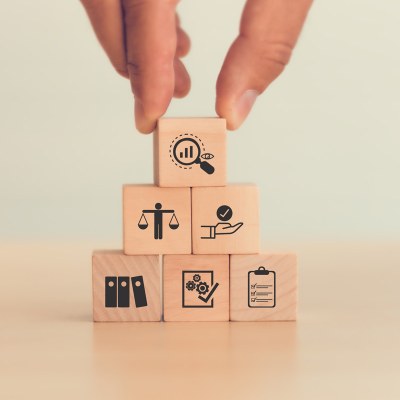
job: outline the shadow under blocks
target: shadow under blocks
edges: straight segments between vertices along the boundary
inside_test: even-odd
[[[153,137],[154,183],[143,184],[127,183],[122,188],[123,249],[94,251],[92,259],[93,320],[97,322],[147,322],[168,321],[290,321],[297,319],[297,256],[290,253],[270,253],[260,251],[259,189],[255,184],[226,184],[227,137],[225,120],[220,118],[163,118],[158,121]]]

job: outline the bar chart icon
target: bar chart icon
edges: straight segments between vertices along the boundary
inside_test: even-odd
[[[193,158],[193,146],[191,145],[189,146],[184,148],[183,151],[180,151],[180,159],[187,158]]]
[[[183,134],[184,137],[177,140],[179,137],[173,141],[173,146],[172,151],[170,148],[170,155],[175,164],[181,168],[187,169],[191,169],[193,164],[198,164],[203,171],[210,175],[214,173],[215,169],[213,166],[206,161],[202,161],[201,159],[205,159],[210,160],[215,156],[210,153],[205,153],[201,154],[202,150],[205,151],[205,147],[199,138],[195,136],[196,140],[192,137],[186,137],[190,134]]]

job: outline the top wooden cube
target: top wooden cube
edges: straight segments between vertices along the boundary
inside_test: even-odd
[[[216,118],[165,118],[159,120],[154,135],[154,176],[155,184],[161,187],[188,187],[211,186],[226,186],[226,119]]]

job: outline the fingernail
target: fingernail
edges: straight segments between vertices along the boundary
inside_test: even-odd
[[[238,128],[242,123],[249,113],[251,109],[259,94],[259,92],[255,90],[247,90],[238,98],[234,106],[232,117],[232,121],[231,121],[233,129]]]

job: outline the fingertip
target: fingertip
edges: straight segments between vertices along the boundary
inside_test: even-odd
[[[252,109],[255,102],[259,94],[258,90],[248,89],[235,101],[234,107],[234,111],[232,117],[230,121],[230,125],[233,130],[238,129],[242,124]]]
[[[184,87],[176,87],[174,92],[173,97],[179,99],[186,97],[189,94],[190,90],[190,85],[188,85]]]
[[[127,79],[129,79],[129,74],[127,70],[128,69],[123,69],[116,67],[114,67],[117,73],[121,76]]]
[[[135,124],[138,131],[143,134],[149,134],[154,131],[156,124],[157,118],[146,116],[142,103],[137,99],[135,99],[134,109],[135,119]]]
[[[221,96],[217,98],[216,107],[216,111],[219,116],[226,119],[227,123],[227,130],[235,130],[239,128],[247,117],[251,110],[259,94],[259,92],[253,89],[249,89],[244,91],[241,95],[236,98],[233,97],[229,98],[225,98]]]
[[[186,56],[189,52],[190,51],[191,43],[189,36],[187,34],[182,28],[178,27],[177,30],[177,39],[176,56],[178,57],[182,57]]]
[[[128,64],[130,76],[132,91],[134,95],[135,103],[135,117],[137,129],[142,133],[150,133],[154,130],[156,122],[166,111],[171,101],[174,91],[174,70],[171,62],[171,72],[164,73],[159,73],[155,76],[145,72],[141,75],[140,70],[135,71],[135,68]]]

